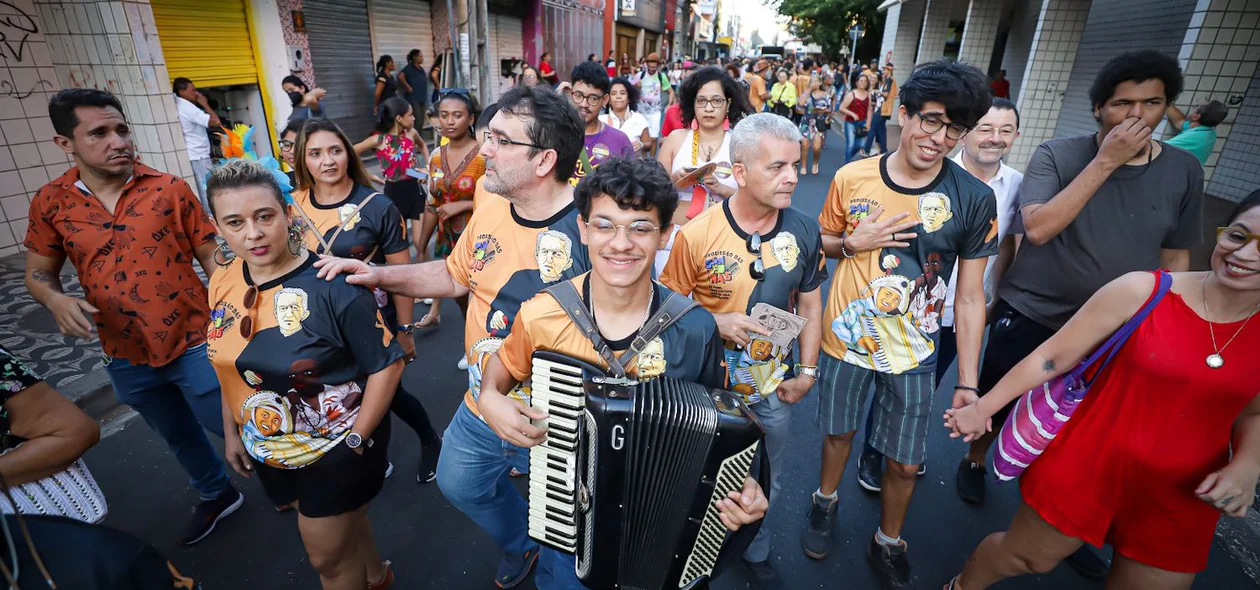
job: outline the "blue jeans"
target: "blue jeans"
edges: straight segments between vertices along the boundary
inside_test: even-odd
[[[113,359],[105,366],[119,402],[130,406],[164,439],[203,500],[215,499],[228,488],[229,482],[224,462],[205,435],[205,429],[223,437],[222,397],[217,377],[207,357],[205,343],[188,348],[181,356],[163,366],[135,365],[124,359]]]
[[[935,383],[939,386],[943,381],[943,377],[955,360],[957,355],[956,333],[952,326],[942,326],[940,332],[936,363]],[[878,402],[872,400],[872,407],[867,413],[865,428],[863,454],[868,455],[883,455],[874,448],[871,442],[871,434],[873,430],[873,404]],[[948,392],[952,399],[953,391]]]
[[[487,424],[469,410],[462,402],[446,431],[437,471],[437,484],[447,500],[489,534],[505,554],[519,555],[539,545],[528,536],[528,504],[511,483],[508,471],[513,467],[522,472],[529,469],[529,451],[499,438]],[[583,588],[576,578],[572,557],[544,547],[540,553],[535,583],[540,590]]]
[[[752,411],[756,414],[766,433],[765,444],[761,451],[769,453],[771,476],[771,490],[765,490],[771,502],[770,509],[780,503],[783,477],[783,469],[789,447],[792,406],[781,401],[773,394],[762,401],[751,406]],[[754,563],[766,561],[769,557],[772,534],[769,525],[769,511],[757,535],[744,553],[744,559]],[[753,465],[760,464],[758,459]]]
[[[878,142],[881,153],[888,153],[887,140],[887,133],[886,126],[887,118],[883,117],[880,113],[876,112],[872,117],[871,128],[866,138],[864,148],[869,154],[875,142]]]
[[[863,146],[865,140],[857,137],[856,132],[859,127],[865,127],[865,122],[854,122],[846,121],[844,124],[844,132],[846,144],[845,163],[852,161]]]

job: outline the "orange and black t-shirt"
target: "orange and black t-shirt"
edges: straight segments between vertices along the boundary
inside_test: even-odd
[[[821,229],[831,235],[849,234],[875,207],[883,207],[883,221],[907,211],[920,224],[909,230],[918,233],[907,248],[886,248],[839,260],[824,311],[823,353],[864,368],[891,374],[934,371],[940,333],[940,322],[946,299],[947,283],[957,260],[984,258],[998,253],[996,201],[992,189],[949,158],[944,160],[940,174],[922,189],[897,186],[887,174],[887,155],[847,164],[835,174],[820,216]]]
[[[139,365],[164,366],[181,355],[186,349],[204,341],[207,320],[206,288],[192,266],[198,246],[214,242],[216,232],[195,194],[184,180],[137,163],[132,174],[111,214],[80,180],[77,166],[37,190],[31,202],[24,246],[42,257],[66,257],[77,270],[86,300],[101,312],[93,316],[105,355]]]
[[[627,369],[630,376],[643,380],[665,376],[714,388],[725,388],[726,371],[723,365],[723,345],[712,314],[699,307],[695,307],[647,343]],[[498,357],[516,380],[526,384],[531,374],[533,352],[542,350],[555,352],[602,366],[607,366],[590,341],[571,319],[556,299],[546,293],[540,293],[523,305],[511,332],[498,351]],[[590,290],[587,273],[570,281],[579,292],[590,314]],[[650,313],[655,313],[671,293],[664,285],[653,283],[654,291]],[[619,358],[638,335],[637,331],[622,339],[606,342]],[[528,404],[527,385],[520,388],[526,391],[525,400]]]
[[[721,207],[709,207],[679,231],[660,279],[668,288],[692,297],[711,313],[751,313],[755,304],[763,302],[786,311],[795,311],[797,294],[815,291],[828,276],[818,223],[794,208],[781,209],[774,228],[760,238],[760,259],[764,267],[763,280],[754,279],[750,270],[757,256],[751,252],[751,236],[737,225],[730,210],[730,200],[725,200]],[[744,350],[729,345],[726,360],[731,379],[727,388],[745,394],[748,403],[756,403],[775,390],[786,374],[790,350],[781,350],[766,339],[754,338]]]
[[[368,378],[404,356],[368,289],[347,284],[342,276],[330,281],[317,277],[316,255],[310,252],[306,261],[296,269],[279,278],[255,286],[244,263],[237,259],[213,275],[210,287],[211,323],[207,331],[208,355],[220,382],[223,398],[235,418],[246,450],[258,461],[277,468],[300,468],[315,462],[341,442],[355,424]],[[251,308],[247,299],[251,285],[258,288]],[[253,324],[248,338],[242,331],[242,324]]]
[[[469,389],[465,398],[467,406],[476,413],[476,397],[479,393],[483,362],[496,351],[510,332],[522,304],[546,287],[590,270],[588,254],[580,239],[577,206],[570,204],[545,221],[531,221],[520,217],[508,200],[492,193],[478,192],[473,216],[445,264],[454,282],[468,287],[470,292],[465,329],[465,346],[467,350]],[[527,393],[516,391],[512,396],[525,401]]]

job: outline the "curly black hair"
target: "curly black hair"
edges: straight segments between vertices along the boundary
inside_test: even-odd
[[[628,98],[628,111],[637,111],[640,98],[640,93],[637,87],[626,78],[621,76],[611,79],[609,93],[611,93],[611,87],[618,85],[623,86],[626,90]],[[611,113],[611,100],[608,108]]]
[[[1152,50],[1143,50],[1123,53],[1111,59],[1101,68],[1089,90],[1091,105],[1095,108],[1100,108],[1114,95],[1115,89],[1120,83],[1133,82],[1139,83],[1150,80],[1159,80],[1163,82],[1166,101],[1169,105],[1174,102],[1183,89],[1183,77],[1177,58]]]
[[[746,94],[739,82],[726,73],[723,69],[716,66],[707,66],[695,70],[681,85],[679,91],[681,116],[685,125],[690,126],[695,119],[695,100],[701,88],[710,82],[716,81],[720,82],[724,95],[728,102],[727,107],[727,115],[732,127],[738,123],[742,118],[752,113],[752,108],[748,102]]]
[[[648,211],[655,208],[662,227],[669,224],[678,205],[678,193],[665,169],[655,159],[647,158],[632,159],[614,158],[606,161],[596,168],[578,184],[574,191],[574,201],[583,219],[589,219],[593,200],[602,195],[613,198],[622,210]]]
[[[990,109],[992,97],[987,76],[976,67],[947,59],[940,59],[917,66],[911,76],[902,87],[899,94],[902,105],[912,114],[920,112],[928,101],[943,104],[951,123],[963,126],[968,129],[974,128],[977,123]]]
[[[606,68],[595,62],[587,61],[583,61],[573,68],[571,75],[571,82],[574,87],[580,82],[586,83],[590,86],[599,90],[606,95],[610,89],[610,80]]]

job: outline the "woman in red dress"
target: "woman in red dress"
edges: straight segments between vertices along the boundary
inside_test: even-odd
[[[1107,587],[1171,590],[1190,589],[1196,573],[1204,569],[1220,513],[1241,518],[1254,501],[1260,464],[1260,381],[1255,376],[1255,360],[1260,354],[1260,321],[1250,321],[1260,308],[1260,191],[1256,191],[1240,204],[1225,227],[1219,228],[1209,272],[1173,273],[1171,289],[1100,375],[1062,432],[1021,477],[1022,503],[1008,531],[989,535],[977,548],[962,572],[945,588],[955,590],[980,590],[1011,576],[1047,572],[1084,544],[1113,544],[1116,554]],[[1135,314],[1155,290],[1156,274],[1143,272],[1127,274],[1099,290],[1064,328],[1011,371],[993,390],[972,405],[946,412],[945,421],[953,436],[973,440],[992,428],[990,418],[996,410],[1041,383],[1070,369]]]

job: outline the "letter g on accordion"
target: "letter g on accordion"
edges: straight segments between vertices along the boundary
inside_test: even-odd
[[[760,527],[759,521],[731,534],[719,520],[716,501],[743,487],[756,455],[762,457],[756,474],[763,490],[769,490],[770,465],[759,449],[765,434],[755,416],[735,394],[665,377],[643,382],[615,379],[593,363],[542,350],[534,354],[531,381],[533,406],[547,413],[548,440],[530,450],[529,534],[540,543],[575,556],[575,572],[584,585],[595,590],[703,589],[731,558],[742,554]]]

